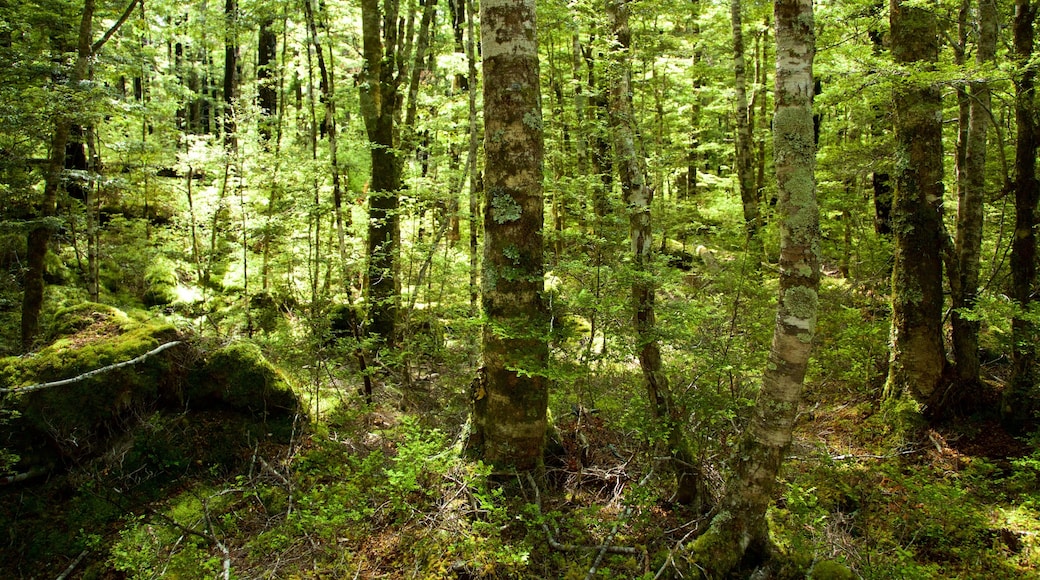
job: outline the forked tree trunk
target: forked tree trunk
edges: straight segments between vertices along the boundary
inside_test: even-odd
[[[923,406],[933,402],[933,397],[941,394],[946,362],[942,332],[943,293],[941,260],[943,180],[941,95],[938,86],[915,81],[896,88],[894,95],[896,182],[892,216],[893,242],[892,345],[888,380],[885,389],[886,398],[894,398],[906,393]],[[893,0],[890,14],[893,58],[898,65],[917,71],[934,69],[939,51],[936,15],[928,9],[899,0]]]
[[[742,437],[733,472],[728,480],[722,510],[692,548],[693,562],[710,577],[727,577],[737,566],[753,566],[768,556],[771,549],[765,512],[772,499],[781,463],[791,440],[793,425],[801,399],[802,386],[816,328],[819,278],[819,228],[814,175],[815,151],[812,106],[813,86],[814,28],[811,0],[778,0],[774,3],[777,47],[775,87],[774,156],[779,195],[778,210],[781,238],[779,298],[772,345],[751,424]]]
[[[543,137],[534,0],[484,0],[480,5],[481,44],[483,60],[485,136],[485,239],[482,278],[482,302],[486,323],[482,334],[483,370],[473,394],[474,406],[471,446],[478,455],[495,466],[528,470],[540,467],[547,427],[548,382],[546,377],[548,316],[543,296],[543,192],[542,183]]]
[[[1035,90],[1035,68],[1031,62],[1035,33],[1033,28],[1038,6],[1034,0],[1016,0],[1013,27],[1015,63],[1019,67],[1015,80],[1015,112],[1017,131],[1015,162],[1015,195],[1016,221],[1010,261],[1012,277],[1012,296],[1020,312],[1012,320],[1013,348],[1013,374],[1001,404],[1001,418],[1011,428],[1017,430],[1027,425],[1037,407],[1035,388],[1037,375],[1034,362],[1036,355],[1036,331],[1034,323],[1025,315],[1032,302],[1037,269],[1036,225],[1038,221],[1037,206],[1040,199],[1040,183],[1036,178],[1037,136],[1037,113]]]

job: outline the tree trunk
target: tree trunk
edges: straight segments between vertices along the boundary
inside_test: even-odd
[[[694,562],[711,577],[725,577],[739,565],[754,566],[771,551],[765,512],[773,497],[777,476],[790,441],[817,322],[819,274],[819,228],[814,175],[815,153],[812,105],[813,88],[814,26],[811,0],[776,0],[775,7],[777,58],[775,83],[774,156],[779,195],[778,209],[781,237],[779,298],[772,347],[750,427],[744,432],[733,471],[727,482],[723,509],[693,547]]]
[[[57,213],[57,201],[64,171],[66,151],[72,125],[72,114],[63,112],[55,121],[46,168],[44,188],[40,214],[41,222],[29,231],[27,242],[27,269],[25,274],[21,320],[21,338],[23,350],[29,351],[39,331],[39,321],[44,295],[44,263]],[[67,85],[77,90],[81,81],[87,78],[92,38],[92,22],[95,5],[95,0],[84,0],[77,45],[77,57]]]
[[[274,20],[273,16],[267,16],[261,19],[258,36],[258,59],[257,64],[258,104],[261,116],[259,124],[259,133],[264,142],[269,141],[272,135],[271,124],[277,112],[277,105],[278,95],[274,70],[277,66],[277,35],[273,29]]]
[[[473,315],[477,315],[477,303],[479,299],[478,272],[478,233],[481,221],[479,217],[480,210],[479,197],[481,190],[481,181],[477,167],[477,156],[479,147],[478,136],[476,96],[476,50],[475,27],[473,21],[474,8],[472,0],[466,0],[468,15],[466,19],[466,52],[468,77],[475,80],[467,83],[469,136],[467,156],[467,166],[469,170],[469,247],[470,269],[469,274],[470,310]]]
[[[486,461],[500,467],[528,470],[540,467],[547,427],[548,382],[546,378],[548,315],[543,296],[543,197],[542,182],[543,140],[534,0],[483,0],[480,9],[484,88],[485,150],[485,233],[482,306],[487,320],[482,337],[484,364],[474,397],[472,448]]]
[[[702,508],[707,504],[708,494],[691,447],[683,432],[683,417],[676,405],[669,387],[656,334],[655,309],[655,290],[652,271],[652,237],[651,206],[654,193],[647,179],[645,156],[640,145],[632,102],[631,69],[629,58],[631,41],[628,0],[606,0],[606,11],[610,19],[616,48],[611,54],[613,72],[608,105],[610,126],[614,139],[615,156],[624,201],[628,211],[631,250],[636,271],[631,290],[631,300],[639,359],[654,420],[667,427],[669,451],[676,457],[677,495],[681,503]]]
[[[235,112],[234,107],[234,100],[237,95],[238,77],[237,79],[238,56],[237,29],[238,19],[238,7],[237,0],[225,0],[225,20],[226,24],[225,37],[225,53],[223,87],[224,111],[223,127],[225,148],[232,149],[237,147]]]
[[[956,390],[952,399],[946,401],[946,405],[977,395],[980,367],[978,349],[979,322],[964,314],[962,309],[972,309],[976,303],[980,272],[986,179],[985,179],[987,136],[991,103],[991,91],[987,80],[971,82],[968,121],[964,160],[963,185],[959,189],[955,254],[958,265],[956,274],[959,279],[951,284],[952,306],[953,349]],[[995,0],[979,0],[977,64],[984,66],[993,62],[996,54],[997,20]]]
[[[1015,196],[1016,220],[1010,260],[1012,279],[1012,296],[1020,312],[1012,320],[1013,360],[1013,374],[1001,402],[1001,415],[1004,422],[1013,430],[1020,430],[1030,421],[1037,406],[1036,392],[1037,374],[1034,363],[1036,355],[1036,330],[1034,324],[1026,314],[1032,303],[1037,267],[1037,247],[1035,227],[1038,222],[1037,207],[1040,196],[1040,183],[1036,178],[1037,136],[1037,109],[1035,101],[1035,68],[1031,62],[1034,40],[1034,23],[1038,5],[1030,0],[1016,0],[1013,28],[1015,62],[1018,68],[1015,77],[1015,113],[1017,132],[1015,159]]]
[[[396,155],[394,135],[395,110],[399,105],[398,80],[394,75],[396,67],[398,1],[384,0],[382,11],[378,0],[363,0],[361,5],[363,30],[364,82],[361,86],[361,108],[371,146],[371,180],[369,190],[368,260],[369,332],[376,334],[387,346],[394,343],[394,332],[397,316],[398,255],[399,225],[398,212],[401,181],[401,167]]]
[[[907,393],[923,406],[931,403],[934,395],[941,394],[946,362],[942,332],[943,293],[941,260],[943,180],[941,95],[937,85],[915,82],[896,89],[894,94],[896,181],[892,218],[894,258],[892,300],[892,348],[888,380],[885,389],[885,398],[895,398]],[[891,11],[892,54],[896,63],[915,72],[933,70],[937,62],[939,50],[936,15],[929,10],[897,0],[893,0]]]
[[[752,132],[750,116],[751,110],[748,104],[746,89],[746,72],[742,24],[742,7],[741,0],[730,0],[733,40],[733,66],[735,82],[735,111],[736,125],[735,144],[735,161],[737,178],[743,209],[747,240],[747,250],[753,257],[753,263],[757,264],[762,258],[761,242],[758,234],[759,224],[759,208],[758,197],[755,186],[754,161],[752,151]]]

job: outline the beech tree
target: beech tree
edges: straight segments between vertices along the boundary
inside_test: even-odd
[[[481,54],[483,58],[485,139],[484,218],[485,241],[482,272],[482,305],[486,320],[482,336],[483,369],[475,387],[471,445],[485,461],[526,471],[540,466],[547,427],[548,380],[546,376],[548,315],[543,295],[543,196],[542,177],[543,143],[539,69],[534,0],[484,0],[480,6]]]
[[[1016,126],[1015,171],[1014,181],[1015,197],[1015,231],[1011,252],[1012,297],[1018,309],[1012,321],[1012,353],[1013,373],[1008,387],[1004,393],[1001,406],[1001,415],[1006,424],[1019,430],[1027,423],[1037,406],[1035,357],[1036,359],[1036,327],[1028,313],[1035,303],[1034,290],[1037,269],[1036,226],[1038,222],[1038,203],[1040,199],[1040,183],[1036,175],[1036,161],[1038,145],[1035,85],[1036,69],[1032,59],[1035,36],[1034,26],[1038,5],[1033,0],[1016,0],[1013,25],[1014,60],[1016,65],[1014,106]]]
[[[793,427],[802,396],[802,387],[816,329],[820,262],[820,234],[814,170],[816,152],[812,106],[815,42],[812,0],[777,0],[774,4],[777,55],[775,85],[775,107],[773,123],[774,159],[779,194],[778,217],[781,235],[779,296],[772,345],[749,428],[745,430],[736,454],[734,470],[727,481],[722,507],[709,529],[692,547],[693,564],[713,577],[725,577],[740,564],[755,566],[772,551],[765,513],[772,499],[780,467],[791,440]]]
[[[943,293],[942,286],[942,221],[943,181],[941,96],[938,85],[917,73],[934,70],[940,52],[936,13],[917,5],[896,0],[891,3],[891,52],[896,64],[903,67],[905,77],[897,80],[893,96],[895,124],[895,190],[891,217],[894,259],[892,281],[892,344],[886,397],[899,397],[905,393],[921,404],[938,403],[932,397],[940,393],[947,365],[942,334]]]
[[[393,343],[397,315],[399,235],[399,191],[401,187],[401,163],[396,151],[395,117],[400,107],[400,78],[397,73],[400,39],[398,26],[399,0],[362,0],[362,16],[364,69],[360,94],[362,114],[370,143],[371,179],[369,187],[368,264],[367,270],[369,310],[369,330],[389,344]]]

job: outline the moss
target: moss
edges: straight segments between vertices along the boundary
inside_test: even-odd
[[[145,305],[150,306],[166,305],[175,301],[177,297],[175,291],[178,281],[174,265],[170,260],[163,258],[158,258],[147,267],[144,277],[146,287],[143,298]]]
[[[259,347],[249,342],[234,342],[210,354],[205,364],[193,376],[187,391],[188,398],[221,402],[234,408],[262,414],[290,414],[299,408],[298,402],[285,376],[264,357]]]
[[[811,570],[808,577],[812,580],[851,580],[855,577],[849,568],[842,564],[832,560],[821,560],[814,565]]]
[[[180,388],[180,378],[167,352],[161,355],[150,357],[137,364],[112,370],[71,384],[35,391],[16,398],[15,405],[24,418],[28,427],[51,436],[63,453],[75,457],[90,454],[107,434],[118,430],[118,422],[124,415],[149,409],[162,399],[176,399]],[[66,333],[48,346],[28,357],[9,357],[0,359],[0,385],[21,386],[72,378],[109,365],[130,360],[178,337],[173,327],[163,323],[142,323],[131,320],[119,310],[95,304],[83,304],[63,312],[58,318],[57,329]]]
[[[112,306],[91,302],[82,302],[69,307],[60,309],[55,313],[49,334],[52,339],[71,335],[81,332],[94,325],[103,326],[109,326],[114,329],[125,328],[131,321],[128,315],[123,311]]]

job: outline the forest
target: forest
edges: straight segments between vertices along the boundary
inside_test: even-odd
[[[1040,577],[1040,363],[1037,359],[1040,105],[1036,95],[1036,0],[297,0],[33,0],[0,4],[0,575],[6,578],[446,578],[990,579]]]

